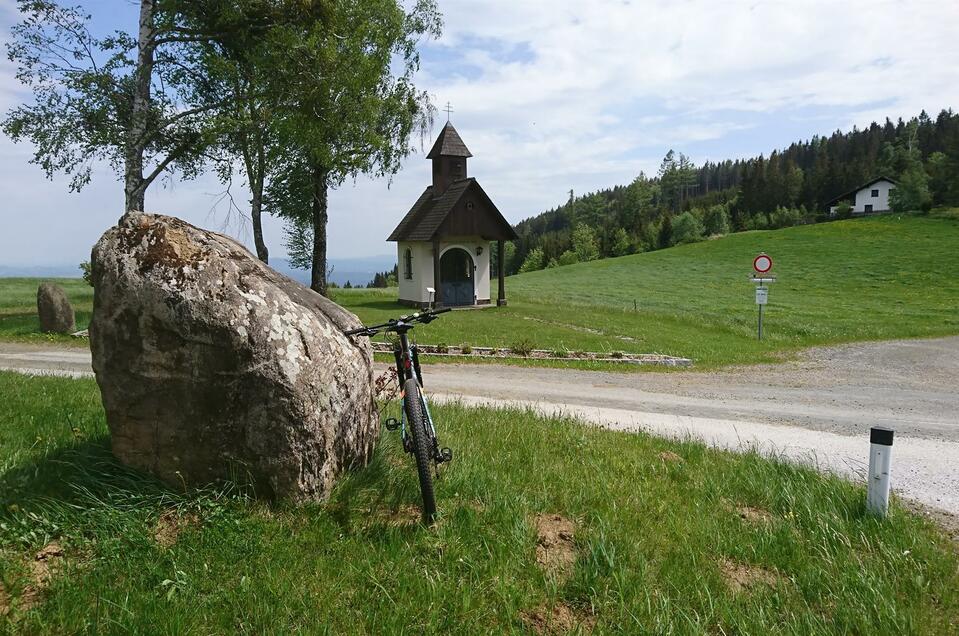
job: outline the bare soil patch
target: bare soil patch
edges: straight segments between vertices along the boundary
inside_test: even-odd
[[[557,603],[550,608],[544,606],[524,612],[522,616],[525,624],[532,632],[538,635],[561,635],[570,633],[578,626],[582,628],[582,633],[591,633],[595,625],[595,616],[581,616],[564,603]]]
[[[64,555],[62,547],[56,542],[51,542],[39,551],[29,565],[30,575],[30,580],[24,588],[18,600],[17,604],[20,611],[26,611],[38,605],[42,599],[43,594],[52,579],[61,568]]]
[[[671,451],[663,451],[657,454],[661,461],[668,463],[681,463],[684,461],[682,457],[676,453]]]
[[[752,590],[762,586],[774,588],[782,581],[782,576],[772,570],[727,559],[721,559],[719,566],[728,588],[735,593],[739,593]]]
[[[194,528],[200,526],[200,519],[196,514],[192,513],[181,514],[176,510],[168,510],[161,515],[157,522],[154,532],[154,539],[158,545],[166,549],[172,547],[177,541],[181,533],[189,528]]]
[[[397,510],[387,510],[387,514],[383,515],[382,519],[388,526],[399,527],[413,526],[419,524],[422,518],[422,513],[419,507],[409,504],[400,506]]]
[[[559,514],[541,514],[535,518],[534,523],[537,535],[536,560],[538,565],[549,575],[563,580],[572,574],[576,559],[574,537],[576,526],[573,521]]]
[[[936,524],[951,541],[959,548],[959,515],[930,506],[908,498],[901,498],[900,501],[907,510],[925,518]]]
[[[744,505],[736,506],[736,511],[740,518],[749,523],[756,525],[761,525],[770,522],[772,519],[772,515],[767,511],[760,508]]]
[[[0,617],[5,616],[9,613],[11,606],[11,601],[10,597],[2,583],[0,583]]]

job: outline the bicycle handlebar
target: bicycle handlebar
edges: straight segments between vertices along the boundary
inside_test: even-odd
[[[439,309],[416,313],[396,319],[392,319],[385,323],[378,325],[366,326],[342,332],[347,336],[360,335],[371,336],[382,331],[393,331],[399,326],[409,325],[414,322],[429,323],[440,314],[452,311],[449,307]]]

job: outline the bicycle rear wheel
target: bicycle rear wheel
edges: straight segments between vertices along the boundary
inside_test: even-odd
[[[422,514],[425,523],[432,523],[435,517],[436,507],[431,468],[433,463],[432,456],[432,440],[429,432],[419,386],[415,378],[409,378],[404,384],[404,405],[409,431],[412,441],[412,451],[415,458],[423,503]]]

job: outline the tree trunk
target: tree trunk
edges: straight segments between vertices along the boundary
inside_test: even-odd
[[[258,146],[253,150],[255,157],[251,155],[250,144],[247,135],[242,136],[242,152],[247,173],[247,177],[251,190],[251,217],[255,247],[258,258],[264,263],[268,263],[269,253],[263,237],[262,220],[262,211],[266,164],[262,138],[258,137],[255,142]]]
[[[125,191],[125,214],[130,211],[143,211],[145,204],[145,185],[143,174],[144,151],[147,139],[146,133],[150,108],[152,74],[154,63],[155,38],[154,19],[155,7],[154,0],[141,0],[140,9],[137,65],[131,115],[131,122],[127,134],[124,171]]]
[[[251,212],[254,240],[257,256],[263,263],[269,263],[269,253],[263,237],[262,222],[262,201],[263,181],[261,177],[258,183],[254,186],[251,205]]]
[[[312,207],[313,229],[313,248],[311,288],[315,291],[325,296],[327,295],[327,241],[326,230],[328,215],[327,206],[328,184],[328,172],[321,167],[315,166],[313,173],[313,203]]]

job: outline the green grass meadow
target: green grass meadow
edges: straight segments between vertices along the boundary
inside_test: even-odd
[[[93,299],[93,288],[80,278],[53,278],[49,279],[31,278],[0,278],[0,340],[30,342],[45,342],[86,346],[86,342],[66,335],[40,333],[40,326],[37,314],[37,288],[41,282],[52,282],[62,286],[70,299],[75,312],[77,330],[86,329],[92,313]]]
[[[569,633],[678,634],[949,634],[959,628],[959,553],[929,522],[910,514],[894,500],[889,518],[882,522],[865,513],[863,487],[760,456],[708,450],[701,445],[589,428],[565,419],[545,419],[528,412],[434,407],[443,441],[456,455],[438,483],[440,519],[432,529],[418,523],[415,473],[395,434],[384,433],[371,464],[345,477],[327,503],[298,507],[258,502],[240,488],[228,486],[179,493],[121,467],[112,457],[97,388],[93,380],[30,378],[0,372],[0,601],[7,605],[0,632],[200,634],[223,633],[438,634],[531,633],[530,614],[565,606],[580,624]],[[542,512],[561,515],[575,523],[573,568],[567,577],[547,574],[537,565],[534,517]],[[63,551],[43,586],[30,577],[36,554],[54,541]],[[765,572],[769,581],[734,590],[723,571],[724,562]],[[162,519],[180,521],[175,541],[162,542],[156,530]],[[758,520],[740,516],[743,505],[765,516]]]
[[[959,332],[959,219],[886,215],[777,230],[736,233],[722,238],[663,250],[522,274],[507,278],[508,308],[459,312],[432,323],[418,335],[423,342],[505,347],[526,338],[542,349],[661,353],[692,358],[700,368],[780,360],[801,348],[855,341],[941,336]],[[406,311],[394,303],[396,290],[336,290],[334,298],[367,321],[378,321]],[[752,259],[762,250],[773,256],[777,281],[770,286],[763,342],[756,339],[757,308],[754,302],[754,284],[749,281]]]

